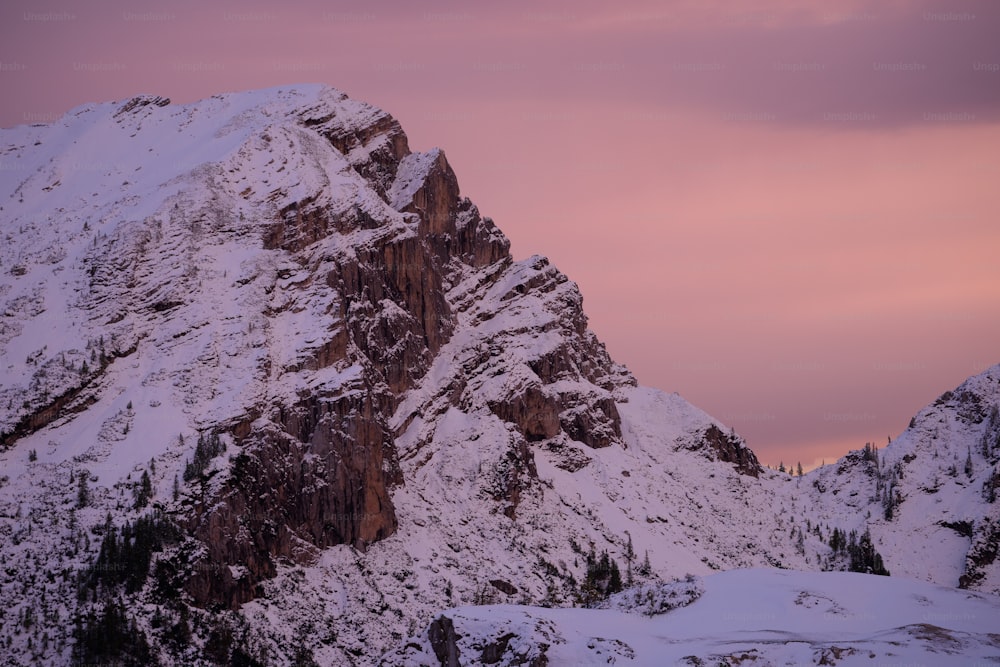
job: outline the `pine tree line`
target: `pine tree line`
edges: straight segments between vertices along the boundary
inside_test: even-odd
[[[74,631],[75,643],[72,654],[72,663],[76,665],[118,665],[130,667],[142,667],[158,664],[145,636],[136,626],[134,620],[128,619],[121,602],[117,600],[108,600],[100,610],[92,610],[88,614],[78,616]]]
[[[201,432],[197,443],[193,459],[186,464],[183,474],[184,481],[188,482],[197,477],[201,477],[211,460],[226,450],[225,446],[218,433],[213,433],[207,437]],[[180,442],[183,447],[183,438],[181,434]]]
[[[884,561],[873,545],[869,529],[866,527],[860,538],[854,529],[847,534],[835,527],[831,534],[829,545],[835,556],[845,554],[848,558],[848,571],[888,576],[889,572],[884,566]]]
[[[587,552],[572,538],[570,544],[574,552],[583,556],[585,568],[582,581],[578,582],[571,572],[564,577],[563,589],[565,596],[576,605],[591,606],[614,594],[634,585],[636,576],[644,578],[653,575],[648,550],[640,563],[633,565],[638,560],[631,537],[628,533],[623,554],[626,564],[624,577],[618,561],[605,549],[598,554],[592,542]],[[562,577],[557,568],[550,566],[551,570],[547,574]],[[574,560],[574,566],[579,567],[579,561]]]
[[[581,587],[581,600],[586,604],[590,604],[622,590],[622,581],[620,569],[617,562],[610,557],[606,549],[597,557],[592,548],[586,559],[586,572],[585,579]]]
[[[154,512],[138,518],[135,522],[125,524],[120,530],[115,527],[109,513],[104,528],[104,537],[96,560],[85,572],[81,583],[80,598],[84,600],[88,592],[96,599],[99,591],[109,596],[122,585],[126,593],[134,593],[141,588],[147,577],[152,555],[162,550],[164,546],[175,541],[180,536],[177,528],[159,512]]]
[[[121,597],[136,593],[142,588],[148,576],[153,554],[162,550],[164,546],[177,540],[179,531],[160,512],[153,512],[124,525],[120,529],[115,526],[109,512],[104,527],[104,536],[96,560],[80,577],[78,595],[80,602],[91,601],[90,610],[78,612],[74,632],[76,642],[73,652],[73,664],[157,665],[144,633],[126,616]]]

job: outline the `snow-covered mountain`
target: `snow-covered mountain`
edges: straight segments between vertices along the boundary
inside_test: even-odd
[[[995,366],[945,393],[914,416],[908,428],[881,451],[860,450],[806,477],[801,501],[811,508],[814,521],[844,526],[861,519],[870,526],[873,539],[892,574],[953,586],[1000,593],[1000,569],[996,560],[1000,543],[1000,504],[995,503],[1000,485],[1000,367]]]
[[[504,235],[464,197],[442,150],[412,154],[400,125],[384,112],[320,85],[223,95],[182,107],[153,96],[77,108],[53,124],[0,130],[0,592],[0,649],[9,664],[100,662],[125,654],[141,664],[368,664],[419,632],[445,607],[491,602],[568,606],[607,594],[612,564],[623,584],[737,568],[845,569],[868,537],[892,574],[999,593],[997,505],[1000,366],[990,369],[923,411],[894,443],[797,478],[762,468],[738,434],[677,396],[638,386],[588,329],[578,288],[541,256],[514,262]]]

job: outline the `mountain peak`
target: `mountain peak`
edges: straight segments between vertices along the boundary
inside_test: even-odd
[[[862,535],[897,574],[996,592],[996,506],[985,491],[997,487],[997,366],[944,396],[891,445],[859,465],[831,466],[798,478],[763,469],[740,436],[677,395],[639,386],[588,327],[579,288],[542,255],[515,261],[504,234],[465,197],[442,149],[414,154],[399,123],[385,112],[324,85],[305,85],[220,95],[184,106],[150,95],[76,108],[54,124],[0,129],[0,469],[0,554],[6,564],[0,589],[18,618],[40,619],[25,632],[0,629],[0,643],[30,663],[111,663],[123,657],[100,652],[107,625],[171,664],[290,654],[291,637],[326,664],[368,661],[423,626],[445,606],[496,601],[573,606],[611,588],[610,567],[653,590],[658,577],[749,567],[842,569],[850,563],[832,535]],[[118,600],[129,600],[132,619],[125,621]],[[41,600],[67,601],[43,610]]]

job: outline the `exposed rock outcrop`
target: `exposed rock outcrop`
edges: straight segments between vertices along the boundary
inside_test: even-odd
[[[439,659],[441,667],[460,667],[460,661],[461,653],[458,647],[458,641],[462,638],[455,630],[453,621],[449,618],[442,615],[431,623],[428,629],[428,638],[435,655]]]
[[[753,452],[737,434],[731,433],[727,434],[715,424],[711,424],[702,431],[682,440],[681,445],[692,451],[701,451],[711,459],[733,464],[734,468],[742,474],[758,478],[763,469]]]
[[[391,436],[380,415],[376,393],[363,386],[350,386],[336,396],[308,396],[294,406],[283,408],[245,438],[222,487],[196,508],[189,524],[193,535],[204,545],[204,553],[196,562],[186,588],[197,603],[235,608],[259,594],[258,583],[274,574],[279,559],[305,564],[314,558],[319,548],[345,543],[361,550],[395,532],[396,519],[388,488],[399,479]]]

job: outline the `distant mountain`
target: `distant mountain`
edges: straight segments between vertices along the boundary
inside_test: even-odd
[[[996,506],[1000,366],[989,369],[920,413],[895,443],[797,478],[763,468],[738,434],[677,396],[639,386],[588,329],[579,289],[540,255],[516,262],[502,233],[464,196],[442,150],[413,154],[398,123],[389,114],[323,86],[306,85],[218,96],[183,107],[154,96],[80,107],[53,124],[0,130],[0,595],[0,644],[9,665],[128,662],[139,664],[372,664],[451,606],[500,602],[555,606],[598,603],[619,587],[732,568],[868,569],[998,593]]]
[[[867,524],[891,574],[1000,594],[1000,563],[996,562],[1000,541],[1000,503],[995,502],[1000,489],[1000,366],[994,366],[940,396],[937,400],[917,413],[909,427],[882,450],[859,450],[809,475],[800,501],[810,509],[815,521],[844,526]]]

